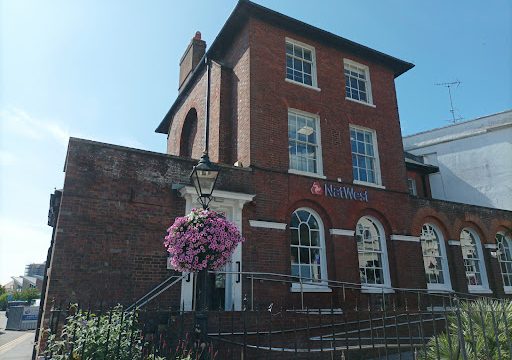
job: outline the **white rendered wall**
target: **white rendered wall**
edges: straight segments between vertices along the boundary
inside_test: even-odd
[[[405,150],[417,155],[423,156],[426,163],[439,166],[440,173],[430,175],[430,181],[433,198],[503,209],[512,210],[512,110],[502,113],[425,132],[405,137],[403,141]]]

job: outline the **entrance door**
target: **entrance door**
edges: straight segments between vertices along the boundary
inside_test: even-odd
[[[242,269],[242,244],[239,244],[233,253],[230,259],[219,273],[227,272],[228,274],[215,274],[215,298],[212,302],[212,309],[215,310],[219,309],[240,311],[242,306],[242,278],[241,274],[229,274],[231,272],[240,272]],[[214,198],[210,205],[211,209],[225,214],[226,218],[234,223],[241,232],[242,209],[245,203],[253,199],[253,195],[243,194],[220,191],[214,193]],[[181,308],[186,311],[195,310],[195,281],[194,274],[189,274],[182,280],[181,297]],[[201,206],[196,201],[195,190],[190,187],[186,187],[179,191],[186,199],[186,213],[189,213],[192,208]]]

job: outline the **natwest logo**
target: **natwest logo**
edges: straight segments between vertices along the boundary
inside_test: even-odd
[[[351,186],[342,186],[330,184],[325,183],[323,187],[319,181],[313,181],[312,185],[310,190],[312,194],[317,195],[324,195],[328,197],[366,202],[368,202],[368,189],[355,189]]]
[[[311,193],[315,195],[323,195],[324,193],[324,192],[319,182],[318,181],[314,181],[312,185],[310,191],[311,189]]]

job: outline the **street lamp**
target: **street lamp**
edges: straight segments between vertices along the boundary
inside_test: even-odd
[[[220,168],[211,163],[208,156],[209,142],[209,129],[210,107],[211,70],[211,60],[207,57],[205,60],[207,68],[207,78],[205,122],[205,130],[204,135],[205,141],[205,145],[203,153],[199,162],[193,169],[190,178],[194,186],[198,196],[199,201],[205,210],[207,209],[212,197],[212,195],[220,170]]]
[[[190,176],[191,181],[194,186],[200,202],[204,210],[207,210],[212,197],[213,191],[220,171],[219,167],[211,163],[208,156],[209,140],[210,97],[211,79],[211,60],[207,58],[205,60],[207,68],[206,110],[205,119],[205,130],[204,134],[205,140],[205,145],[203,153],[198,164],[194,166]],[[202,349],[201,355],[200,359],[206,359],[208,356],[205,350],[208,335],[208,311],[211,303],[212,283],[208,270],[204,269],[199,272],[196,277],[196,284],[198,292],[197,297],[197,303],[199,311],[196,316],[197,321],[196,330],[198,333],[198,344]]]
[[[212,194],[220,171],[219,167],[211,163],[209,159],[207,150],[205,150],[198,164],[194,166],[190,176],[191,181],[195,188],[199,201],[204,209],[206,210],[212,198]]]

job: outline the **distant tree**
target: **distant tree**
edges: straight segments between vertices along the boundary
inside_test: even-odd
[[[0,296],[4,294],[5,292],[6,294],[6,289],[1,285],[0,286]]]

